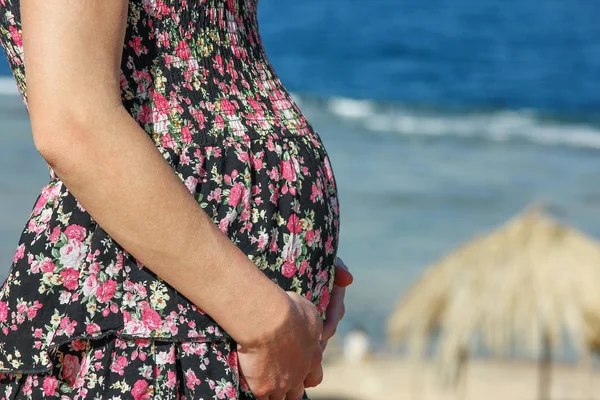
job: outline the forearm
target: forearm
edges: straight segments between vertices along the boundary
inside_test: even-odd
[[[83,112],[69,119],[69,123],[53,120],[56,132],[37,136],[49,138],[35,142],[39,150],[60,179],[100,226],[128,252],[216,320],[238,342],[252,341],[260,328],[283,316],[287,295],[261,272],[229,239],[206,214],[164,159],[150,138],[122,107],[99,107],[87,114]]]

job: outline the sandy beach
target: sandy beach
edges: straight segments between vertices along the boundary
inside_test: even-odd
[[[423,372],[418,372],[407,360],[388,358],[379,358],[361,365],[350,365],[340,361],[327,363],[324,372],[324,380],[320,386],[309,391],[312,400],[458,400],[537,400],[538,371],[536,362],[500,361],[473,361],[467,366],[466,384],[463,398],[459,393],[443,388],[435,375],[431,364],[426,364]],[[600,399],[600,374],[598,370],[591,372],[582,367],[563,365],[554,365],[552,371],[551,400],[589,400]]]

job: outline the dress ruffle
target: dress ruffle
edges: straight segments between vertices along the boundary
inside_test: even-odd
[[[192,399],[209,398],[251,400],[255,398],[240,379],[236,349],[230,341],[202,342],[173,342],[150,339],[137,339],[127,340],[110,335],[97,339],[79,339],[52,349],[49,357],[52,367],[49,374],[33,374],[17,375],[0,373],[0,399],[19,398],[26,399],[71,398],[131,398],[135,400],[150,399]]]

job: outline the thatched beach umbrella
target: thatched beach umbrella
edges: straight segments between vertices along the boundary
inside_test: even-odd
[[[515,349],[541,355],[541,361],[546,365],[550,364],[552,350],[558,350],[567,335],[575,349],[581,353],[600,348],[600,243],[571,228],[565,226],[542,214],[539,209],[529,209],[495,231],[471,241],[429,268],[399,304],[388,321],[388,332],[391,343],[409,343],[415,353],[420,353],[432,333],[439,332],[439,362],[445,376],[456,381],[469,352],[476,341],[499,356]],[[540,376],[540,398],[548,399],[549,367],[542,369]]]

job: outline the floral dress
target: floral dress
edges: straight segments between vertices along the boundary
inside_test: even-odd
[[[258,29],[256,0],[130,0],[126,36],[123,48],[120,83],[123,105],[149,136],[185,186],[216,225],[270,278],[285,290],[293,290],[315,303],[323,317],[332,287],[339,232],[339,210],[335,178],[322,141],[283,86],[265,54]],[[238,372],[235,341],[210,317],[123,249],[86,211],[50,167],[50,180],[41,190],[20,237],[8,277],[0,289],[0,399],[27,398],[126,399],[254,399]],[[21,96],[28,105],[18,0],[0,0],[0,43],[8,59]]]

